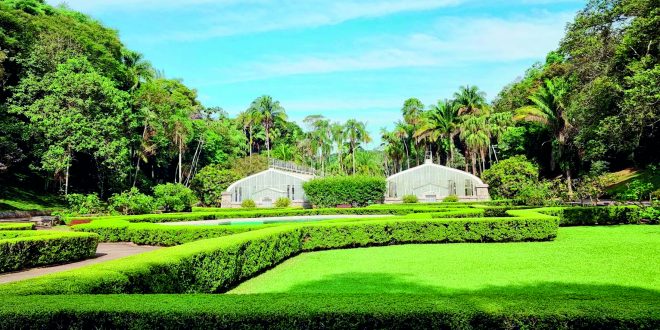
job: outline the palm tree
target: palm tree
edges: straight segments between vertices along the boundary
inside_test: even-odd
[[[315,148],[319,153],[319,162],[321,165],[321,173],[325,173],[325,161],[331,152],[332,144],[332,133],[330,121],[321,115],[311,115],[306,117],[303,121],[311,127],[311,134]]]
[[[244,129],[245,134],[248,138],[248,143],[249,155],[251,158],[253,149],[254,141],[253,126],[254,128],[255,123],[259,121],[256,111],[251,108],[246,110],[239,113],[235,121]]]
[[[454,101],[459,108],[459,115],[468,114],[472,114],[479,115],[486,106],[486,94],[479,90],[478,86],[472,86],[468,85],[459,87],[459,91],[454,94]]]
[[[345,134],[349,142],[350,146],[350,151],[352,156],[353,174],[357,173],[356,172],[356,168],[355,155],[357,147],[362,143],[369,143],[371,140],[371,138],[366,130],[365,123],[354,119],[348,119],[345,125]]]
[[[554,80],[546,79],[543,84],[534,94],[529,97],[532,105],[525,106],[517,109],[514,116],[514,120],[521,121],[536,122],[548,128],[552,134],[556,143],[553,143],[553,158],[562,161],[566,156],[570,130],[573,128],[566,115],[566,108],[564,102],[564,97],[568,87],[566,82],[562,79],[556,79]],[[572,195],[571,168],[568,161],[564,164],[569,196]]]
[[[434,141],[445,139],[446,143],[443,145],[448,148],[447,155],[446,164],[449,164],[453,159],[453,142],[454,136],[459,132],[459,121],[458,106],[452,101],[446,99],[438,102],[430,107],[427,117],[424,123],[414,134],[419,138],[424,138]]]
[[[330,129],[333,142],[336,144],[337,150],[338,162],[341,172],[345,173],[343,166],[342,159],[342,150],[344,149],[344,145],[346,136],[344,125],[338,122],[336,122],[331,125]]]
[[[411,132],[414,133],[423,120],[424,109],[425,107],[423,103],[419,99],[415,98],[410,98],[405,101],[402,108],[402,112],[405,123],[411,126]],[[419,165],[419,157],[417,157],[417,145],[414,145],[417,165]],[[407,167],[410,167],[409,162]],[[411,136],[413,135],[409,134]]]
[[[139,87],[140,83],[145,81],[149,81],[156,76],[156,72],[148,61],[144,60],[143,55],[137,52],[132,51],[128,50],[122,50],[122,58],[123,62],[127,69],[130,81],[130,85],[129,90],[133,91]]]
[[[285,121],[287,117],[285,110],[280,104],[279,101],[274,101],[272,97],[267,95],[263,95],[252,102],[250,108],[257,113],[265,132],[265,141],[268,154],[268,158],[270,158],[271,135],[271,131],[276,122],[281,121]]]
[[[382,142],[381,145],[383,148],[384,155],[392,161],[392,166],[393,170],[390,172],[395,173],[402,170],[402,164],[401,160],[404,155],[403,151],[405,144],[398,136],[394,131],[387,131],[384,127],[381,130],[381,138]],[[387,160],[385,160],[386,167],[387,173],[385,174],[390,174],[389,168],[387,165]]]
[[[401,121],[397,121],[395,125],[394,134],[401,142],[403,144],[406,155],[407,168],[410,168],[410,155],[409,148],[410,142],[409,138],[411,137],[410,130],[411,132],[412,127],[406,123]]]
[[[464,141],[466,148],[466,153],[470,158],[472,169],[472,174],[477,176],[477,159],[479,155],[481,159],[479,170],[483,172],[485,165],[485,153],[490,144],[490,137],[485,120],[486,116],[469,116],[462,122],[460,130],[460,138]]]

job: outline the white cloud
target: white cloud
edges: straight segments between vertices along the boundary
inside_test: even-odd
[[[158,35],[142,35],[143,41],[192,41],[234,35],[299,28],[305,28],[336,24],[355,19],[380,17],[398,13],[428,10],[460,4],[465,0],[351,0],[282,0],[276,1],[254,0],[241,1],[237,0],[224,0],[220,1],[204,0],[108,0],[102,1],[70,0],[66,3],[74,9],[93,14],[116,12],[166,11],[171,10],[195,12],[198,17],[194,26],[178,31],[165,33]],[[52,4],[57,4],[61,0],[49,0]]]
[[[263,57],[239,67],[223,70],[222,76],[230,77],[225,83],[231,82],[255,80],[302,74],[317,74],[337,72],[376,70],[405,67],[435,67],[465,65],[476,63],[493,63],[532,59],[542,59],[551,50],[556,48],[564,32],[564,26],[572,17],[573,13],[557,13],[531,17],[506,19],[496,18],[444,18],[428,31],[401,36],[392,36],[379,39],[380,45],[371,45],[369,49],[355,50],[348,53],[315,54],[292,57]]]

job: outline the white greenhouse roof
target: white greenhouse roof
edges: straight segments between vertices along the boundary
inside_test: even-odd
[[[471,178],[480,184],[483,184],[483,181],[478,177],[470,173],[464,171],[449,167],[437,164],[436,164],[428,160],[425,163],[408,169],[397,173],[392,175],[387,178],[388,181],[397,177],[411,174],[416,171],[422,169],[430,167],[442,171],[456,173],[467,176]]]
[[[241,183],[253,178],[272,173],[282,174],[288,176],[292,177],[297,178],[304,181],[308,181],[314,178],[314,175],[285,171],[273,168],[269,168],[269,169],[256,173],[236,181],[229,186],[226,190],[227,192],[231,192],[233,188]]]

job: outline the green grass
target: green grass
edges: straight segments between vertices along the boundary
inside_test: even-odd
[[[5,186],[0,189],[0,211],[43,211],[63,208],[64,202],[59,196],[41,193],[10,186]]]
[[[560,228],[556,241],[527,243],[408,245],[306,253],[288,260],[271,270],[240,285],[229,293],[236,294],[275,293],[328,294],[362,294],[385,293],[458,295],[473,292],[497,294],[552,296],[565,295],[612,296],[627,290],[649,290],[660,296],[660,226],[611,226],[607,227],[582,227]]]

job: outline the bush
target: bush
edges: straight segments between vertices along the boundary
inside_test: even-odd
[[[403,203],[406,204],[418,203],[418,197],[415,195],[404,195],[402,198]]]
[[[594,206],[592,207],[551,207],[536,209],[532,209],[543,213],[558,217],[561,226],[582,226],[605,225],[634,224],[639,223],[639,208],[635,206],[616,206],[598,207]],[[510,214],[515,214],[515,212],[509,211]]]
[[[75,233],[56,231],[43,231],[22,230],[18,231],[0,231],[0,272],[14,271],[31,267],[60,263],[71,262],[95,256],[98,242],[98,235],[90,233]]]
[[[304,183],[303,188],[308,199],[314,207],[334,207],[341,204],[348,204],[360,206],[364,206],[376,203],[382,203],[386,188],[386,183],[385,179],[381,177],[359,176],[342,176],[340,177],[331,177],[314,179]]]
[[[195,195],[191,189],[181,184],[168,183],[166,184],[161,184],[154,187],[154,195],[157,206],[167,212],[176,212],[191,211],[193,205],[197,200]]]
[[[82,215],[81,214],[87,215],[88,214],[100,214],[104,212],[105,208],[104,204],[99,197],[95,194],[68,194],[66,197],[67,207],[70,213]]]
[[[33,223],[0,223],[0,231],[11,230],[11,231],[16,230],[31,230],[35,229],[35,224]]]
[[[128,191],[113,195],[109,200],[109,208],[114,211],[118,212],[125,215],[132,214],[140,214],[151,213],[156,210],[156,205],[153,198],[150,196],[140,193],[137,188],[133,187]]]
[[[520,155],[503,160],[495,164],[490,168],[483,172],[482,178],[489,186],[489,193],[496,198],[515,198],[523,188],[536,184],[538,180],[539,174],[538,166],[531,162],[524,156]]]
[[[447,195],[443,200],[443,202],[458,202],[459,200],[458,196],[456,195]]]
[[[222,193],[234,182],[240,179],[241,177],[238,173],[232,170],[222,169],[222,167],[218,165],[208,165],[198,172],[194,178],[191,187],[204,205],[211,206],[221,206]]]
[[[256,204],[254,200],[250,199],[246,199],[241,202],[241,207],[244,208],[256,208]]]
[[[275,206],[281,208],[285,208],[290,206],[291,205],[291,201],[289,198],[283,197],[279,197],[275,202]]]
[[[310,223],[295,225],[278,226],[217,238],[202,240],[84,267],[47,276],[0,286],[0,295],[5,294],[115,293],[213,293],[222,292],[290,257],[305,251],[412,243],[544,241],[556,238],[558,224],[555,218],[539,214],[533,214],[524,218],[494,218],[370,220],[341,223]]]
[[[626,184],[626,189],[622,192],[616,194],[615,199],[622,201],[639,201],[651,199],[654,186],[652,183],[643,181],[638,179],[636,179]]]

